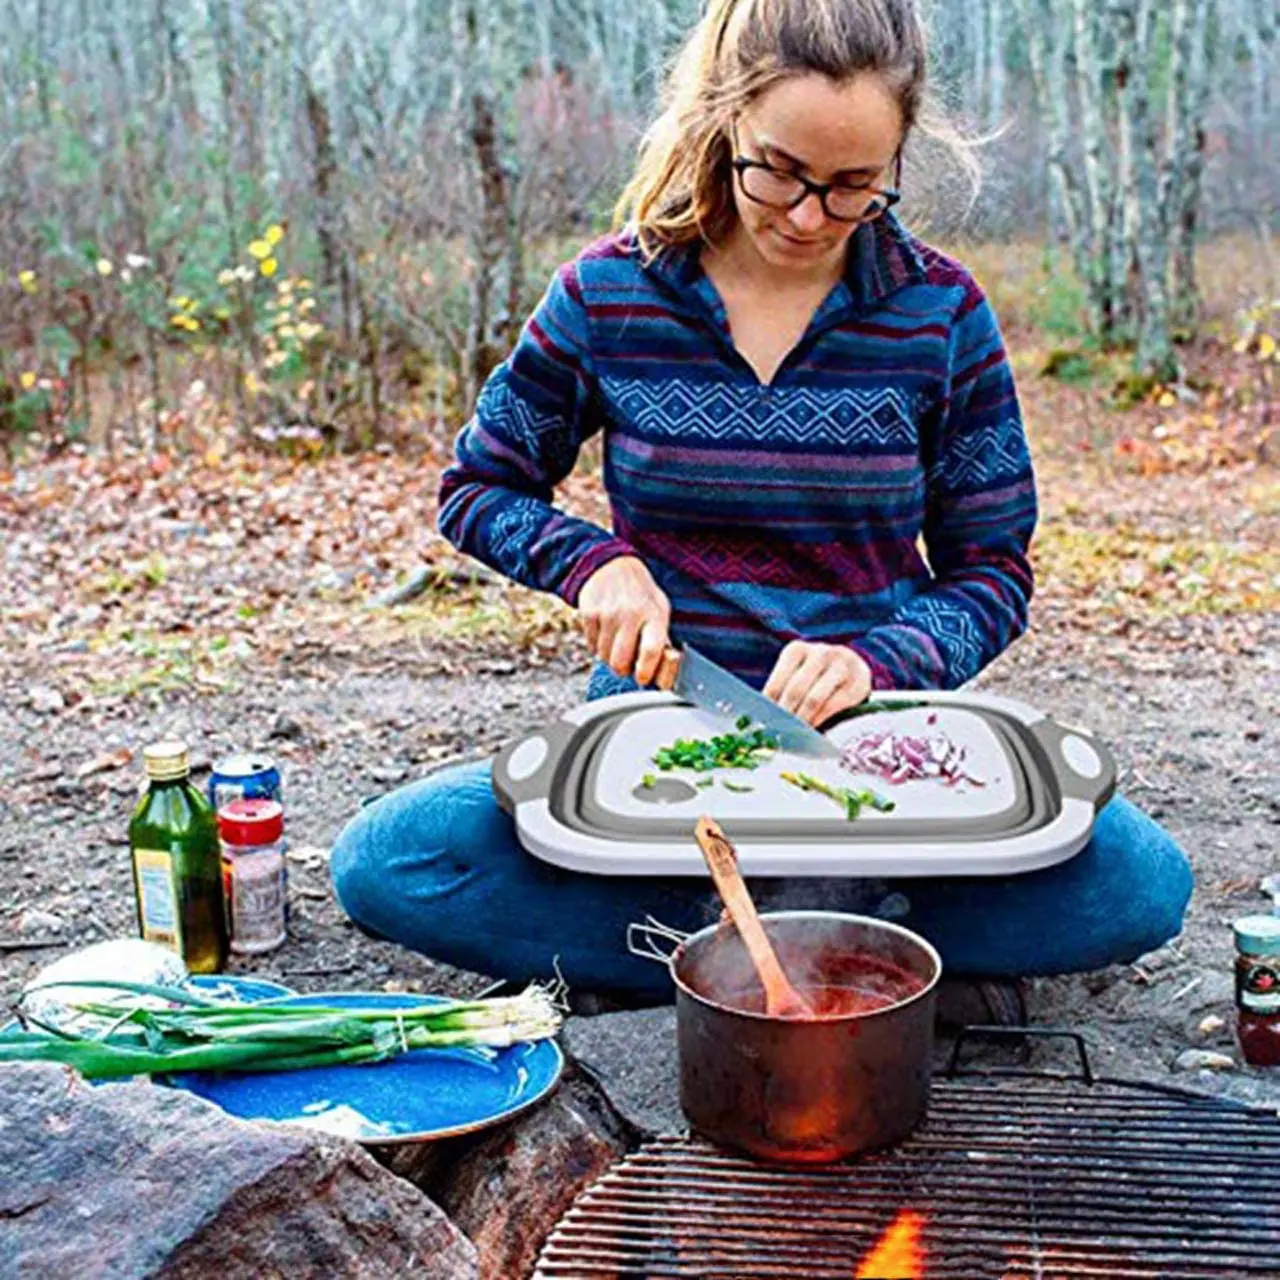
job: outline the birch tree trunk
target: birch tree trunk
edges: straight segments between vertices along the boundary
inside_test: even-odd
[[[1087,204],[1087,238],[1089,265],[1086,282],[1094,330],[1106,343],[1116,339],[1119,320],[1118,285],[1112,248],[1115,193],[1114,177],[1106,161],[1108,141],[1103,102],[1104,71],[1102,62],[1100,19],[1094,0],[1074,0],[1075,52]]]
[[[1067,89],[1066,60],[1071,28],[1062,0],[1018,0],[1020,16],[1027,39],[1027,48],[1034,89],[1046,127],[1047,145],[1046,163],[1051,191],[1050,207],[1052,212],[1055,201],[1065,227],[1074,266],[1081,281],[1089,277],[1089,260],[1085,210],[1081,191],[1069,159],[1070,129],[1068,119],[1069,101]]]
[[[1006,94],[1006,62],[1004,42],[1003,0],[986,0],[987,13],[986,32],[986,45],[987,59],[985,71],[986,95],[986,127],[989,131],[999,128],[1004,119]]]
[[[1155,139],[1150,103],[1150,81],[1152,53],[1150,0],[1112,0],[1111,8],[1117,52],[1115,78],[1119,117],[1125,252],[1127,310],[1135,316],[1138,328],[1136,361],[1138,372],[1161,382],[1176,377],[1177,365],[1169,333],[1166,283],[1167,241],[1155,160]],[[1175,0],[1176,6],[1185,8],[1191,0]]]
[[[1171,115],[1178,123],[1170,138],[1163,206],[1167,210],[1170,262],[1171,325],[1175,332],[1190,333],[1198,322],[1199,294],[1195,265],[1195,253],[1206,144],[1206,124],[1211,73],[1209,28],[1218,11],[1214,0],[1179,0],[1179,11],[1190,10],[1189,19],[1175,40],[1174,57],[1185,74],[1177,71],[1171,78]]]

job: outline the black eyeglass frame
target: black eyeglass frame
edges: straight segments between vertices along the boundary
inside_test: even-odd
[[[903,199],[900,190],[902,166],[902,153],[899,149],[894,160],[895,170],[894,187],[883,189],[870,186],[861,187],[843,183],[818,183],[790,170],[780,169],[763,161],[737,154],[731,156],[731,166],[737,177],[740,189],[745,197],[766,207],[790,211],[799,206],[812,194],[817,196],[824,215],[834,221],[846,224],[858,224],[875,221]],[[744,175],[749,169],[762,169],[776,176],[789,179],[800,184],[800,191],[796,198],[788,203],[780,204],[760,199],[747,190]],[[884,204],[869,215],[864,212],[853,217],[845,217],[832,213],[827,204],[827,195],[838,188],[843,190],[865,192],[882,199]],[[736,152],[736,139],[731,142]]]

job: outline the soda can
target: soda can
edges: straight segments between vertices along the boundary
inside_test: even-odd
[[[231,801],[265,799],[283,803],[280,771],[270,757],[245,753],[230,756],[214,764],[208,783],[208,798],[216,813]]]

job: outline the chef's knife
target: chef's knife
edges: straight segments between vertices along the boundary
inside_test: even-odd
[[[682,649],[667,649],[656,683],[698,706],[735,719],[744,715],[776,736],[782,750],[811,757],[840,758],[840,749],[807,723],[686,644]],[[671,668],[675,664],[674,684],[671,679]]]

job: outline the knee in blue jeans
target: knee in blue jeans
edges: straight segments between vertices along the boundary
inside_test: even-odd
[[[1140,844],[1141,856],[1136,859],[1135,871],[1142,879],[1133,885],[1125,901],[1116,901],[1116,928],[1119,935],[1116,962],[1128,962],[1173,940],[1181,933],[1185,914],[1194,886],[1194,878],[1188,858],[1175,840],[1148,818],[1141,814],[1145,828]]]
[[[332,847],[330,858],[330,878],[338,902],[349,917],[358,924],[367,924],[372,900],[375,895],[376,875],[374,844],[368,837],[368,821],[369,809],[364,809],[349,821]]]

